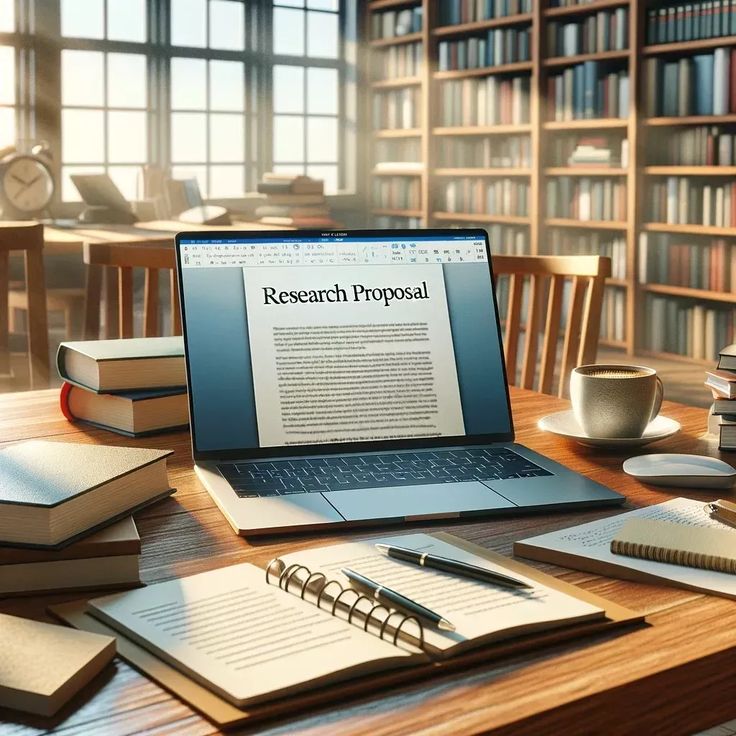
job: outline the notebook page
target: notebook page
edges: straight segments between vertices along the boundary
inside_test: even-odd
[[[281,557],[286,565],[297,562],[348,585],[348,581],[340,572],[341,568],[350,568],[406,596],[440,614],[456,626],[456,632],[438,631],[425,626],[425,641],[433,651],[444,652],[480,639],[502,638],[604,615],[604,610],[525,577],[514,575],[534,586],[531,590],[519,591],[459,577],[388,558],[375,550],[375,544],[381,542],[448,557],[508,574],[504,568],[427,534],[410,534],[337,545],[295,553]]]
[[[358,673],[412,664],[410,653],[374,637],[302,600],[266,583],[264,571],[250,564],[241,564],[92,600],[88,604],[90,613],[122,632],[235,704],[240,705],[339,679],[345,679],[345,672]]]

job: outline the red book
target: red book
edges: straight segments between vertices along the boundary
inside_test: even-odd
[[[732,48],[730,56],[730,88],[729,86],[730,94],[730,106],[729,108],[731,113],[736,113],[736,48]]]

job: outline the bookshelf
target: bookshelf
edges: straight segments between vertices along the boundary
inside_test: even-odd
[[[684,78],[700,63],[694,57],[726,53],[736,76],[736,16],[720,25],[721,35],[687,40],[683,0],[595,0],[557,7],[554,0],[506,0],[507,15],[485,19],[472,14],[484,4],[445,0],[374,0],[365,4],[367,29],[376,28],[376,16],[386,12],[417,12],[421,25],[399,38],[372,38],[369,43],[369,57],[421,43],[421,68],[417,73],[369,76],[368,96],[413,88],[419,98],[417,122],[402,128],[373,125],[369,167],[372,182],[398,177],[413,182],[419,198],[406,207],[381,200],[371,205],[378,226],[486,226],[499,253],[600,253],[614,257],[614,277],[607,281],[602,343],[633,353],[712,363],[712,345],[733,332],[736,304],[736,224],[736,99],[728,101],[728,109],[699,109],[696,104],[664,109],[661,69],[678,64]],[[681,151],[700,150],[702,130],[718,128],[718,147],[731,134],[731,160],[685,160]],[[652,219],[652,192],[672,194],[678,188],[678,218],[665,207],[668,217]],[[665,314],[663,329],[688,332],[688,339],[664,346],[656,338],[651,318]],[[610,160],[569,160],[585,140],[614,152]],[[688,207],[711,186],[715,216],[695,217]],[[657,94],[661,109],[649,109],[652,63],[657,67]],[[665,275],[649,276],[651,253],[657,251],[660,265],[669,258]],[[713,333],[700,347],[694,347],[692,329],[699,334]],[[406,169],[398,156],[403,149],[415,157]],[[504,110],[487,102],[494,93],[504,100]],[[593,106],[579,90],[595,89]],[[411,148],[377,148],[406,142]],[[485,105],[486,115],[476,109],[479,98]],[[658,12],[667,17],[655,29]],[[725,212],[732,201],[733,219]],[[736,96],[733,80],[727,93]]]

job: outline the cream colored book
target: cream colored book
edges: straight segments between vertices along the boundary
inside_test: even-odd
[[[638,518],[627,521],[611,542],[611,552],[620,555],[732,574],[736,574],[736,529],[696,527],[676,523]]]
[[[270,564],[268,579],[264,570],[250,564],[241,564],[90,601],[88,612],[239,707],[377,672],[426,663],[493,642],[533,632],[604,618],[604,609],[521,575],[532,587],[523,591],[506,589],[399,562],[379,554],[374,543],[383,542],[460,559],[493,570],[504,571],[503,567],[431,535],[413,534],[331,546],[290,554]],[[339,570],[347,566],[448,617],[457,630],[450,632],[421,627],[401,613],[388,610],[348,588],[348,581]]]

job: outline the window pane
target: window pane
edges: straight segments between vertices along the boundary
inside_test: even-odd
[[[206,47],[207,7],[206,0],[171,0],[171,41],[174,46]]]
[[[78,106],[104,106],[104,60],[102,52],[92,51],[62,50],[62,104]]]
[[[338,0],[307,0],[307,7],[311,9],[320,10],[326,10],[336,12],[338,11]]]
[[[16,144],[15,113],[13,108],[0,108],[0,147]]]
[[[11,32],[15,30],[14,0],[0,0],[0,32]]]
[[[273,98],[274,112],[304,112],[304,88],[303,84],[304,74],[304,67],[275,65],[273,71],[274,100]]]
[[[61,32],[63,36],[90,38],[104,38],[104,0],[61,0]]]
[[[243,196],[245,190],[244,183],[244,168],[242,165],[234,166],[218,166],[214,165],[210,167],[210,184],[209,197],[239,197]]]
[[[311,57],[324,58],[338,58],[338,15],[315,12],[308,12],[307,44],[308,42],[307,55]]]
[[[210,108],[215,110],[238,111],[244,111],[244,66],[241,62],[221,61],[210,61]]]
[[[171,62],[171,104],[173,109],[186,109],[205,110],[207,105],[206,88],[206,80],[207,70],[206,61],[202,59],[174,58]]]
[[[147,101],[146,57],[142,55],[110,53],[107,58],[108,72],[108,105],[112,107],[134,107],[145,108]]]
[[[102,111],[92,110],[68,110],[62,110],[62,160],[71,163],[96,163],[104,161],[104,120]]]
[[[329,118],[309,117],[307,131],[308,149],[308,162],[336,162],[338,158],[338,127],[336,118]]]
[[[274,8],[273,15],[273,45],[275,54],[294,55],[300,56],[304,54],[304,11],[290,9]]]
[[[243,162],[245,158],[244,137],[244,121],[243,116],[230,114],[211,114],[210,119],[210,160],[214,162]]]
[[[82,201],[77,189],[70,177],[73,174],[95,174],[104,173],[104,168],[101,166],[64,166],[62,169],[61,195],[63,201],[76,202]]]
[[[304,157],[304,146],[303,142],[304,124],[303,118],[296,117],[274,116],[274,148],[273,157],[275,162],[289,162],[302,161]]]
[[[172,166],[172,177],[175,179],[196,179],[199,185],[200,191],[203,197],[207,197],[207,171],[206,166]]]
[[[206,162],[207,156],[206,114],[202,113],[173,113],[172,118],[171,144],[172,154],[172,160],[178,162]]]
[[[143,163],[147,161],[147,137],[146,112],[113,111],[108,113],[108,161],[120,163]]]
[[[130,201],[139,199],[139,184],[141,171],[139,166],[109,166],[108,173],[125,198]]]
[[[15,104],[15,56],[13,47],[0,47],[0,104]]]
[[[334,194],[338,192],[338,165],[333,165],[321,166],[315,165],[307,166],[307,175],[313,178],[323,180],[324,184],[325,194]]]
[[[146,0],[107,0],[107,38],[115,40],[137,42],[145,42],[147,38],[146,7]]]
[[[210,0],[210,15],[209,44],[211,48],[235,50],[243,50],[245,46],[244,33],[244,8],[241,2],[234,2],[230,0]]]
[[[314,114],[338,114],[338,73],[336,69],[310,67],[307,71],[307,77],[308,91],[307,95],[308,103],[308,112]]]

